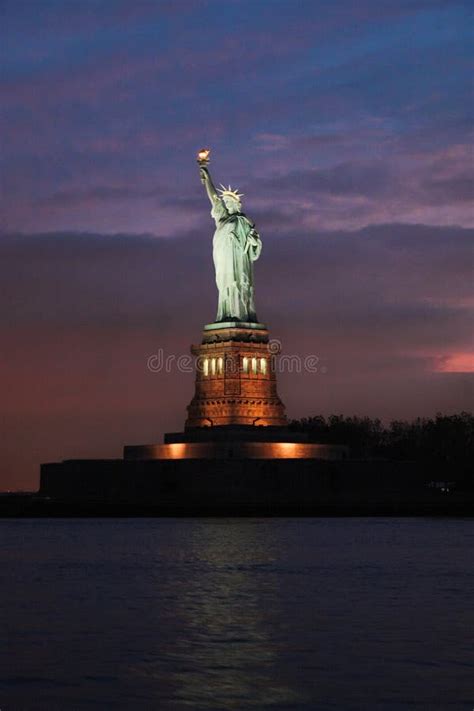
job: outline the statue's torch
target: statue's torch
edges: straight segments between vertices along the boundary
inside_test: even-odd
[[[197,161],[200,167],[207,167],[208,164],[210,159],[209,157],[210,155],[210,149],[202,149],[198,152],[197,157]]]

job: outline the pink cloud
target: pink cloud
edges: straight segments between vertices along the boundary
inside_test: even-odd
[[[474,373],[474,352],[460,352],[439,358],[434,370],[441,373]]]

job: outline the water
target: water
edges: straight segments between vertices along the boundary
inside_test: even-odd
[[[466,519],[333,519],[105,519],[0,521],[2,587],[1,592],[0,711],[111,709],[272,709],[372,711],[473,709],[474,705],[473,584],[474,523]]]

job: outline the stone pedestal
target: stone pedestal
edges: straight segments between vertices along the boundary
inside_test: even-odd
[[[227,322],[210,324],[204,327],[202,344],[192,347],[191,351],[196,357],[196,379],[195,394],[188,408],[188,415],[185,425],[186,429],[227,425],[283,426],[287,424],[284,406],[277,393],[275,365],[278,348],[274,349],[265,325],[258,323]]]
[[[340,485],[342,467],[349,454],[346,446],[313,442],[307,434],[291,431],[287,426],[284,406],[277,393],[276,368],[279,346],[270,340],[264,324],[227,322],[205,325],[201,345],[191,347],[196,359],[195,394],[189,406],[184,432],[166,433],[163,444],[130,445],[125,447],[123,460],[73,460],[43,465],[41,471],[41,494],[60,502],[105,503],[107,512],[109,504],[154,506],[159,515],[301,515],[301,511],[320,511],[314,507],[330,504]],[[347,468],[346,478],[350,488],[354,479],[351,468]],[[381,479],[377,462],[377,482]],[[340,499],[345,506],[345,493]]]

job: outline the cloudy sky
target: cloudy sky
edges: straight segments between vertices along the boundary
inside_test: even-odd
[[[472,100],[469,2],[422,0],[172,0],[0,0],[0,73],[1,209],[0,219],[1,439],[0,488],[37,488],[39,462],[77,456],[118,457],[124,444],[160,441],[163,431],[181,430],[193,388],[193,372],[180,372],[175,365],[154,373],[146,365],[151,355],[179,356],[200,340],[202,325],[215,319],[216,297],[211,257],[212,223],[195,162],[196,150],[211,146],[215,181],[230,183],[245,193],[244,210],[256,221],[265,249],[256,267],[256,311],[288,354],[318,357],[318,372],[280,373],[280,391],[291,418],[321,413],[367,414],[389,420],[472,408],[473,345],[472,340]]]

